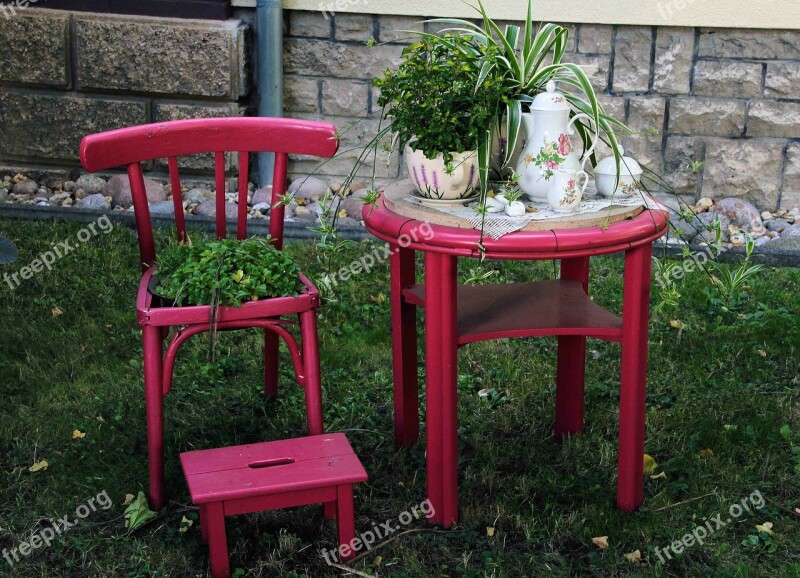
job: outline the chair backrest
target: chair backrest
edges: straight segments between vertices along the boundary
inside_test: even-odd
[[[288,160],[289,153],[329,158],[337,152],[339,144],[334,125],[319,122],[281,118],[240,117],[236,118],[200,119],[173,121],[120,129],[88,136],[82,140],[80,151],[82,165],[89,173],[125,166],[130,182],[143,271],[155,262],[156,251],[141,162],[167,158],[174,204],[176,225],[179,241],[187,240],[178,157],[210,153],[214,154],[216,190],[216,235],[223,239],[227,233],[225,209],[225,153],[238,153],[239,164],[237,237],[240,241],[247,236],[247,204],[250,154],[256,152],[275,152],[274,172],[270,218],[270,234],[279,250],[283,245],[284,208],[278,198],[286,193]]]

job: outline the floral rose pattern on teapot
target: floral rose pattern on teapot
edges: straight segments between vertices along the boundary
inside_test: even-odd
[[[525,156],[524,161],[526,167],[533,163],[541,170],[541,177],[548,181],[553,177],[553,171],[558,170],[572,151],[572,146],[569,137],[565,134],[561,134],[558,139],[558,142],[554,141],[548,142],[545,137],[542,147],[539,152],[535,157],[529,153]]]

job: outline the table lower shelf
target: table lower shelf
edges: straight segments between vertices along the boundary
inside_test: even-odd
[[[480,341],[504,338],[546,336],[584,336],[613,341],[621,340],[623,319],[594,303],[584,291],[581,282],[566,280],[550,280],[536,282],[477,286],[463,285],[458,287],[458,321],[459,345]],[[403,291],[406,302],[425,307],[425,285],[415,285]]]

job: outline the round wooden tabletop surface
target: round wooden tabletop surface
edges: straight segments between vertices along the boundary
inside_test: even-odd
[[[388,186],[383,194],[386,208],[398,215],[419,221],[437,225],[459,228],[474,229],[473,225],[466,219],[440,211],[435,208],[422,205],[412,200],[415,188],[411,180],[403,180]],[[538,220],[529,222],[521,231],[528,232],[575,229],[596,226],[605,226],[637,216],[644,210],[644,206],[612,206],[599,212],[563,216],[562,218]]]

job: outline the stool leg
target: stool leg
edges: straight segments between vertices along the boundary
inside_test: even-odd
[[[649,243],[626,252],[624,280],[622,348],[621,359],[621,383],[617,503],[619,510],[634,511],[643,503],[643,466],[645,423],[645,399],[647,360],[651,262],[652,247]]]
[[[395,447],[411,446],[419,439],[419,406],[418,395],[416,313],[416,306],[405,301],[402,293],[403,289],[415,283],[415,252],[394,245],[391,261],[392,340],[393,352],[394,406]]]
[[[337,516],[337,509],[336,502],[324,502],[323,505],[324,520],[334,520]]]
[[[350,545],[355,537],[354,512],[354,507],[352,485],[342,485],[337,487],[337,522],[339,546]],[[355,557],[356,553],[351,550],[347,556],[341,556],[341,561],[347,561]]]
[[[208,544],[208,517],[206,511],[206,507],[203,503],[199,507],[199,512],[201,531],[201,538],[204,544]]]
[[[213,578],[229,578],[230,573],[224,513],[223,506],[221,502],[211,503],[206,505],[206,515],[210,563],[211,574]]]
[[[558,338],[558,347],[555,433],[557,438],[562,438],[567,436],[582,433],[584,425],[584,393],[585,371],[586,338],[581,336],[563,336]],[[585,292],[588,292],[589,272],[589,257],[584,257],[561,260],[561,279],[581,282]]]

